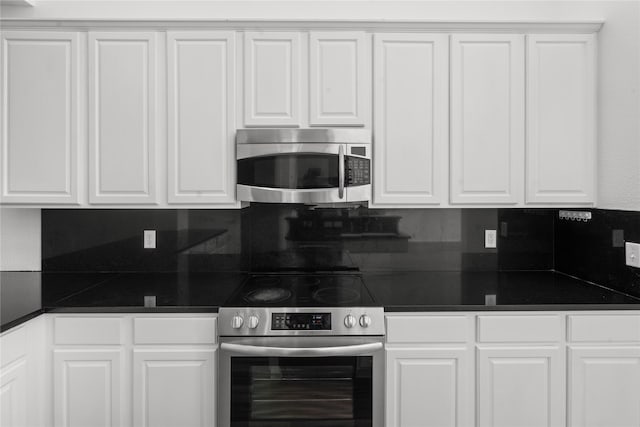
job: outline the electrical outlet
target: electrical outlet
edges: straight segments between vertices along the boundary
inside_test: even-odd
[[[497,239],[496,230],[485,230],[485,248],[496,248],[497,246]]]
[[[626,242],[625,245],[625,255],[626,265],[633,267],[640,268],[640,243]]]
[[[144,248],[153,249],[157,248],[156,247],[156,230],[144,230],[144,245],[143,243]]]

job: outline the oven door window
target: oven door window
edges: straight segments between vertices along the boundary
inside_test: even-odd
[[[292,189],[309,189],[338,188],[339,182],[338,154],[308,154],[294,153],[292,154],[283,154],[246,158],[238,160],[237,165],[238,184],[258,187]]]
[[[372,426],[372,356],[352,357],[327,357],[323,358],[303,357],[232,357],[231,362],[231,427],[267,427],[278,426],[339,427]]]

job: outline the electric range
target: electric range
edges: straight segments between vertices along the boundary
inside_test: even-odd
[[[220,378],[218,394],[219,425],[235,427],[245,426],[374,427],[382,427],[384,388],[384,308],[375,301],[358,273],[271,273],[251,275],[219,311],[220,361]]]

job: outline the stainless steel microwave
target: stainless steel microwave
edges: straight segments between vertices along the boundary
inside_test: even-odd
[[[238,129],[236,136],[237,182],[237,199],[241,201],[276,203],[305,203],[310,204],[367,201],[371,198],[371,131],[364,129],[261,129]]]

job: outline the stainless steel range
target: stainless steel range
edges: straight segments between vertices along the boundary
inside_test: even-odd
[[[383,308],[375,302],[358,274],[265,274],[252,276],[219,312],[219,329],[221,354],[218,399],[219,426],[245,426],[264,427],[271,426],[345,426],[383,426],[384,358],[383,354],[384,324]]]

